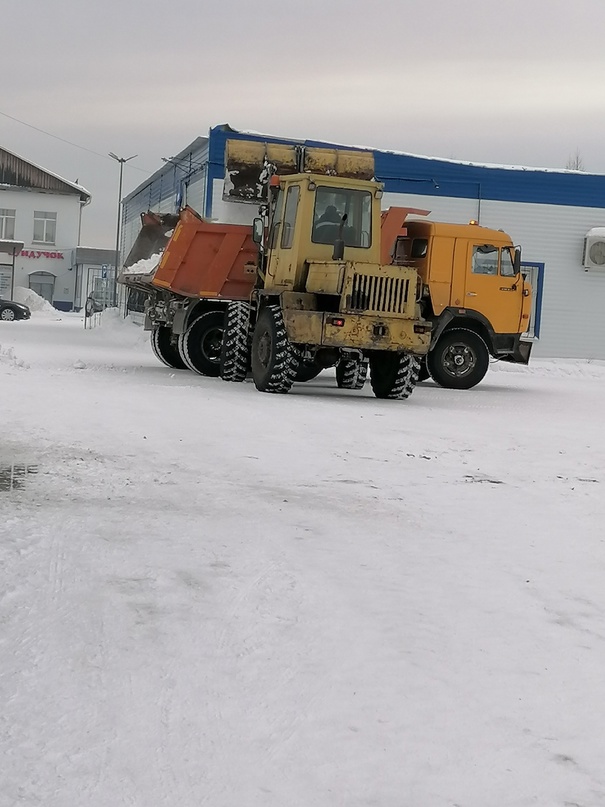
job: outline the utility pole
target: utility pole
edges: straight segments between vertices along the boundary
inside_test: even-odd
[[[109,156],[115,160],[120,164],[119,175],[118,203],[117,210],[116,240],[115,257],[115,267],[112,298],[113,306],[117,306],[118,301],[117,282],[120,258],[120,245],[121,223],[122,190],[123,172],[123,165],[139,155],[133,155],[127,158],[119,157],[110,151]]]

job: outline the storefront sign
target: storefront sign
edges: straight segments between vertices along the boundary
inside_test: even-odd
[[[61,252],[54,252],[33,250],[23,249],[20,253],[20,257],[33,258],[39,258],[43,257],[53,259],[64,259],[64,254]]]

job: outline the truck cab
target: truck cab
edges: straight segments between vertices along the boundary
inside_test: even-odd
[[[531,342],[523,340],[522,334],[528,330],[531,307],[531,287],[520,271],[520,251],[505,232],[479,226],[475,223],[463,225],[418,220],[406,222],[406,235],[397,239],[394,254],[394,263],[415,267],[422,281],[421,303],[424,315],[433,323],[431,346],[427,359],[427,370],[439,384],[454,388],[470,388],[481,380],[487,370],[490,356],[496,359],[527,364],[531,350]]]

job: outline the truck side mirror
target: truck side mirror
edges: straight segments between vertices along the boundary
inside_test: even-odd
[[[264,227],[263,218],[258,217],[253,220],[252,233],[253,242],[257,244],[262,244],[263,240],[264,232]]]
[[[517,246],[514,250],[514,255],[513,266],[515,273],[515,277],[520,273],[521,261],[521,247]]]

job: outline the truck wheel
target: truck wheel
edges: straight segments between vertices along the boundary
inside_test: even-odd
[[[368,370],[368,359],[359,360],[341,359],[336,367],[336,379],[338,387],[344,389],[358,390],[363,388],[367,378]]]
[[[427,356],[427,364],[431,377],[442,387],[453,389],[469,389],[475,386],[484,378],[489,366],[489,351],[485,342],[478,334],[467,329],[460,328],[445,331],[438,340],[436,345]]]
[[[189,369],[199,374],[218,378],[220,366],[220,358],[223,334],[224,311],[209,311],[197,318],[179,338],[178,347],[181,355]]]
[[[151,343],[152,349],[157,358],[168,367],[176,369],[187,369],[187,368],[180,354],[177,346],[173,344],[171,340],[172,334],[171,328],[167,326],[155,326],[151,334]]]
[[[294,381],[299,382],[307,382],[317,377],[324,368],[319,364],[312,360],[308,361],[303,361],[300,362]]]
[[[381,352],[370,356],[370,380],[373,391],[377,398],[390,399],[404,399],[410,396],[418,380],[419,361],[414,355],[406,353]]]
[[[262,392],[279,393],[288,393],[295,379],[300,359],[299,351],[290,343],[286,331],[280,306],[276,305],[270,305],[262,309],[257,320],[252,341],[252,354],[251,359],[253,380],[257,389]]]
[[[224,324],[224,329],[220,359],[220,375],[223,380],[234,382],[241,382],[245,380],[248,371],[250,360],[250,336],[249,332],[250,312],[250,305],[243,302],[230,302],[225,313]]]

